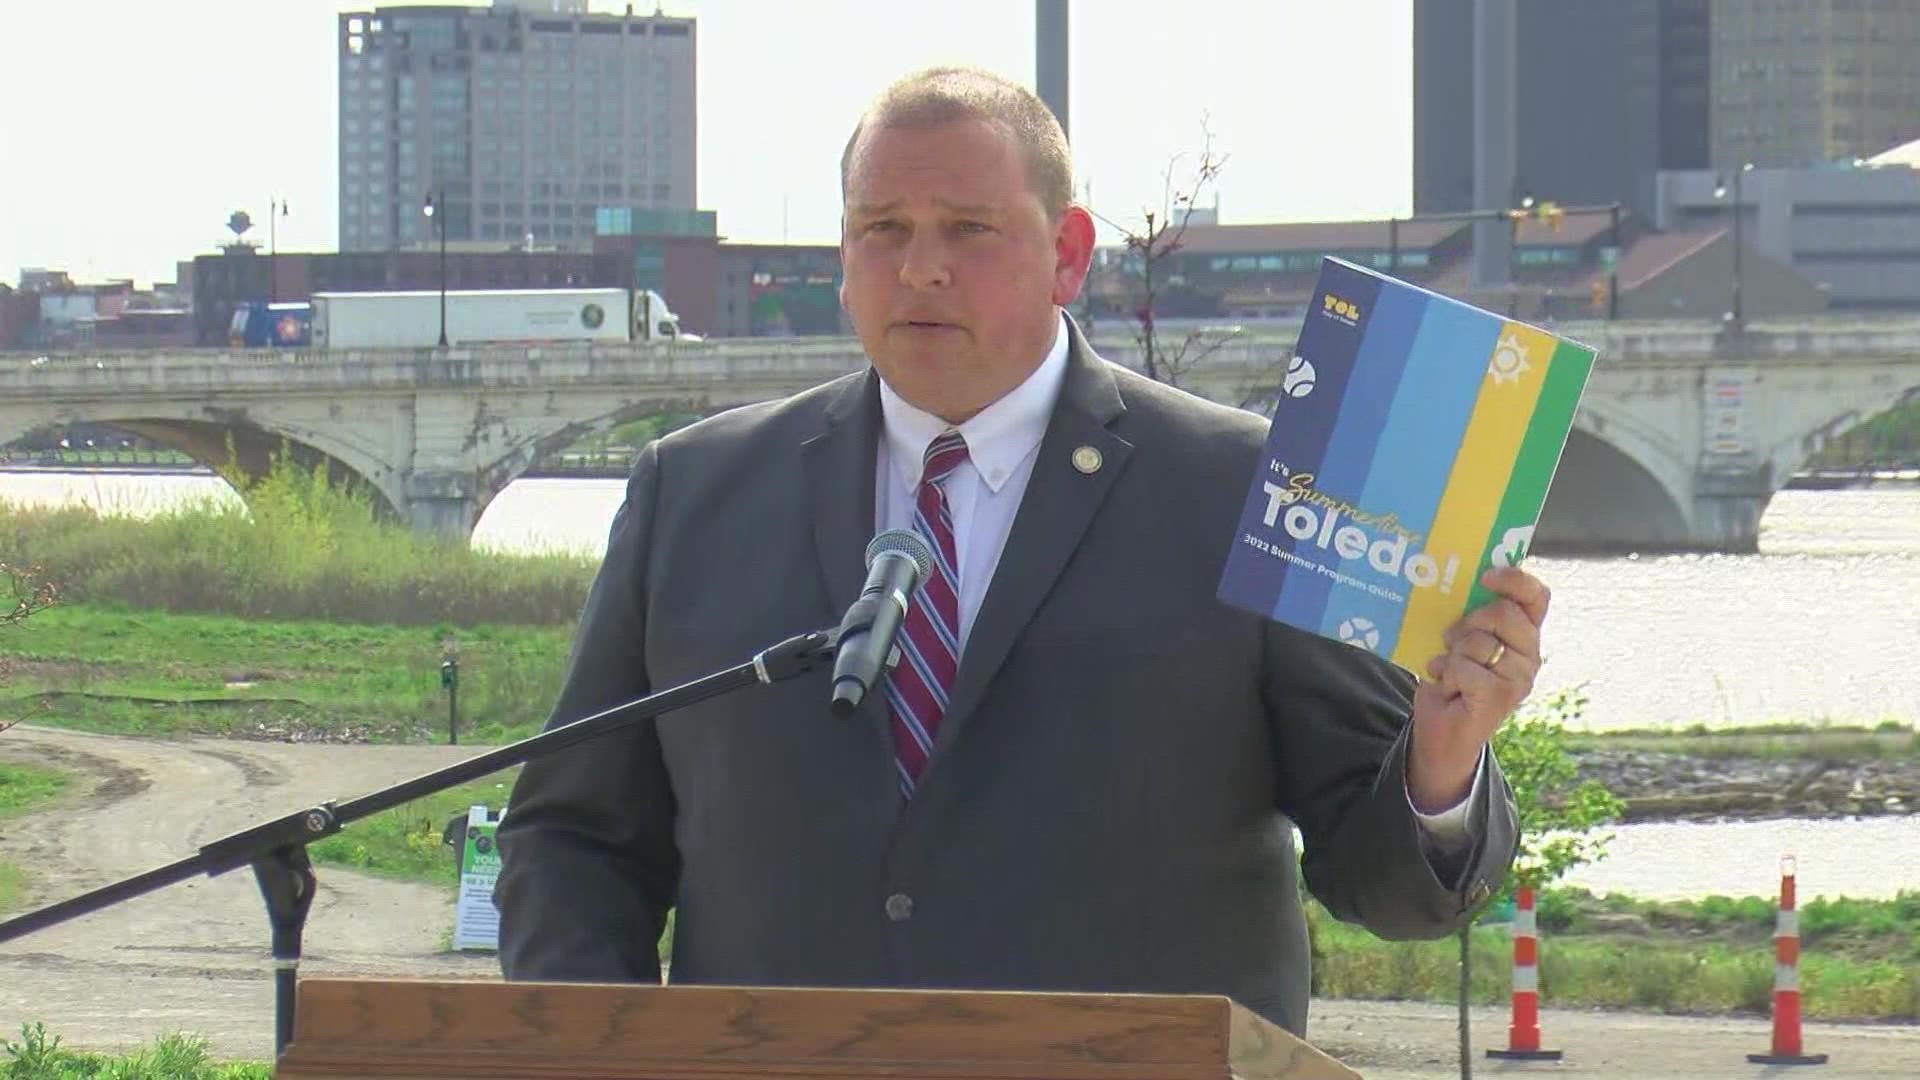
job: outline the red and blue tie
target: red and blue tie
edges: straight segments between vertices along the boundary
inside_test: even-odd
[[[931,441],[925,453],[923,472],[916,496],[913,527],[931,543],[935,566],[913,596],[898,644],[901,656],[887,680],[887,696],[893,715],[892,731],[901,790],[910,797],[928,761],[951,693],[959,655],[958,567],[952,517],[942,484],[969,456],[965,441],[957,431],[948,431]]]

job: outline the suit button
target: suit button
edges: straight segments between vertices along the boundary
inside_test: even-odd
[[[885,911],[889,920],[896,922],[903,922],[911,917],[914,905],[911,897],[903,893],[897,893],[888,897],[885,902]]]

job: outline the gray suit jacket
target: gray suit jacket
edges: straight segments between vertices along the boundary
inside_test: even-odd
[[[846,720],[830,715],[828,671],[735,692],[528,764],[513,792],[500,835],[500,958],[509,979],[657,981],[656,944],[668,909],[677,909],[670,977],[677,983],[1224,993],[1298,1034],[1305,1031],[1309,958],[1290,822],[1303,834],[1305,884],[1338,916],[1390,938],[1436,937],[1455,929],[1503,875],[1515,848],[1514,808],[1496,766],[1473,813],[1478,836],[1458,881],[1438,881],[1423,851],[1402,778],[1412,679],[1367,653],[1228,608],[1214,594],[1268,427],[1259,417],[1202,401],[1098,359],[1074,330],[1066,381],[1001,560],[970,637],[929,769],[910,803],[898,791],[881,693]],[[742,662],[777,639],[835,624],[864,581],[863,547],[873,531],[874,461],[880,422],[877,376],[868,370],[776,403],[731,410],[648,445],[636,466],[585,609],[554,718],[557,723]],[[1080,446],[1097,448],[1104,464],[1085,475],[1070,460]]]

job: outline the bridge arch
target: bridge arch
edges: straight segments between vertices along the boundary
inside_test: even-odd
[[[1770,448],[1769,459],[1777,482],[1782,483],[1800,471],[1812,457],[1848,433],[1888,413],[1920,402],[1920,382],[1899,389],[1878,393],[1865,393],[1844,402],[1844,408],[1829,411],[1807,430],[1789,433]]]
[[[1569,553],[1685,546],[1691,538],[1689,516],[1681,494],[1689,490],[1685,468],[1674,454],[1664,447],[1662,437],[1629,418],[1616,415],[1588,400],[1577,413],[1534,538],[1536,551]]]
[[[473,523],[477,524],[490,502],[511,483],[543,463],[551,460],[582,440],[634,421],[667,414],[690,414],[705,417],[735,406],[714,407],[706,402],[677,398],[655,398],[624,402],[610,410],[591,417],[551,427],[530,429],[518,438],[508,438],[508,450],[480,468],[476,484]]]
[[[326,467],[329,476],[366,490],[372,496],[377,513],[402,521],[405,501],[392,476],[393,469],[346,441],[325,432],[304,430],[239,417],[210,420],[200,416],[169,415],[161,409],[89,409],[85,414],[62,416],[55,423],[89,423],[115,428],[186,455],[222,475],[230,462],[248,482],[268,475],[276,455],[285,452],[301,468]],[[0,428],[0,445],[7,445],[29,433],[29,429]],[[236,491],[244,500],[246,491]]]

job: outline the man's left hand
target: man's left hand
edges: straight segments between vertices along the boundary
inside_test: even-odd
[[[1541,663],[1541,629],[1550,602],[1546,584],[1519,568],[1493,568],[1480,581],[1499,598],[1471,612],[1446,630],[1443,639],[1448,651],[1430,662],[1414,696],[1411,741],[1407,761],[1408,789],[1416,809],[1435,814],[1459,804],[1468,794],[1483,751],[1499,726],[1531,692]]]

